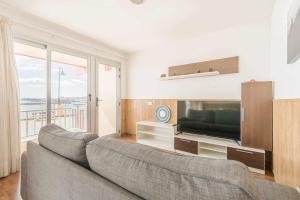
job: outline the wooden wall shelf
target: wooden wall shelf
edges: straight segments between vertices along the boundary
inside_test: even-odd
[[[161,80],[169,80],[180,79],[193,78],[200,77],[211,76],[215,76],[220,74],[220,72],[216,71],[211,71],[213,72],[208,72],[198,73],[192,74],[182,75],[174,76],[162,77]]]
[[[228,57],[230,58],[226,58],[213,60],[182,65],[174,66],[169,67],[168,72],[168,80],[172,78],[169,77],[180,77],[184,75],[193,75],[197,76],[198,75],[203,74],[202,76],[207,73],[213,73],[217,72],[220,74],[226,74],[239,73],[239,57]],[[213,75],[217,75],[219,74],[215,74]]]

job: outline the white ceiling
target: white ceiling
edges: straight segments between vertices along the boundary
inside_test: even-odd
[[[263,19],[270,17],[275,0],[143,0],[146,2],[141,5],[134,5],[128,0],[1,0],[14,7],[47,20],[63,26],[82,34],[98,40],[111,46],[127,52],[132,52],[151,47],[158,43],[176,40],[181,40],[220,30],[226,28]]]

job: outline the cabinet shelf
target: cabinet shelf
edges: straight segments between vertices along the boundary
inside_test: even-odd
[[[218,159],[227,159],[227,155],[226,153],[222,153],[211,150],[203,149],[199,149],[199,155],[200,157],[204,157]]]
[[[164,123],[160,122],[144,121],[140,121],[136,123],[136,125],[143,126],[153,127],[164,128],[169,129],[175,126],[175,124]]]
[[[199,145],[199,149],[202,149],[216,152],[221,153],[222,153],[226,154],[227,152],[227,147],[225,146],[221,146],[219,145],[206,143],[200,142]]]
[[[174,151],[174,137],[176,129],[176,128],[177,127],[172,124],[163,123],[157,122],[145,121],[141,121],[136,123],[137,137],[137,143],[138,143],[158,148],[163,149],[170,151]]]
[[[161,137],[169,138],[173,139],[173,135],[169,134],[171,133],[164,132],[158,133],[154,131],[142,131],[140,130],[136,133],[140,134],[144,134],[156,136]]]
[[[137,139],[137,143],[143,144],[149,146],[170,151],[174,151],[173,145],[174,144],[163,141],[161,141],[156,139],[146,138],[139,138],[141,139]]]

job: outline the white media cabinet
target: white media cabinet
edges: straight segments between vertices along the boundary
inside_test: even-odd
[[[143,121],[141,121],[136,123],[136,137],[137,143],[139,143],[171,151],[174,151],[174,138],[176,131],[176,126],[172,124],[169,124],[157,122]]]
[[[239,145],[236,141],[232,140],[213,137],[202,135],[198,135],[186,133],[177,134],[176,124],[167,124],[158,122],[142,121],[136,123],[137,143],[139,143],[174,152],[187,155],[198,156],[219,159],[228,159],[241,161],[247,165],[251,171],[263,174],[265,174],[265,157],[266,155],[264,150],[246,147]]]

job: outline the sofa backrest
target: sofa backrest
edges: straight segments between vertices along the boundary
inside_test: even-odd
[[[116,139],[110,138],[100,138],[90,142],[87,146],[87,156],[90,166],[93,171],[145,199],[166,200],[176,199],[227,200],[239,200],[258,199],[255,180],[251,175],[246,166],[239,162],[195,157],[189,156],[183,156],[170,152],[163,151],[139,144],[130,143]]]
[[[38,138],[39,144],[47,149],[52,151],[83,166],[88,167],[88,164],[86,154],[86,146],[88,142],[97,138],[98,136],[95,134],[91,134],[80,132],[70,132],[54,124],[50,124],[42,127],[39,133]]]
[[[119,186],[87,169],[37,144],[32,142],[28,142],[27,147],[27,154],[22,157],[22,170],[26,170],[26,172],[22,171],[22,183],[21,187],[22,193],[23,200],[100,200],[98,199],[107,200],[140,200],[141,198]]]

